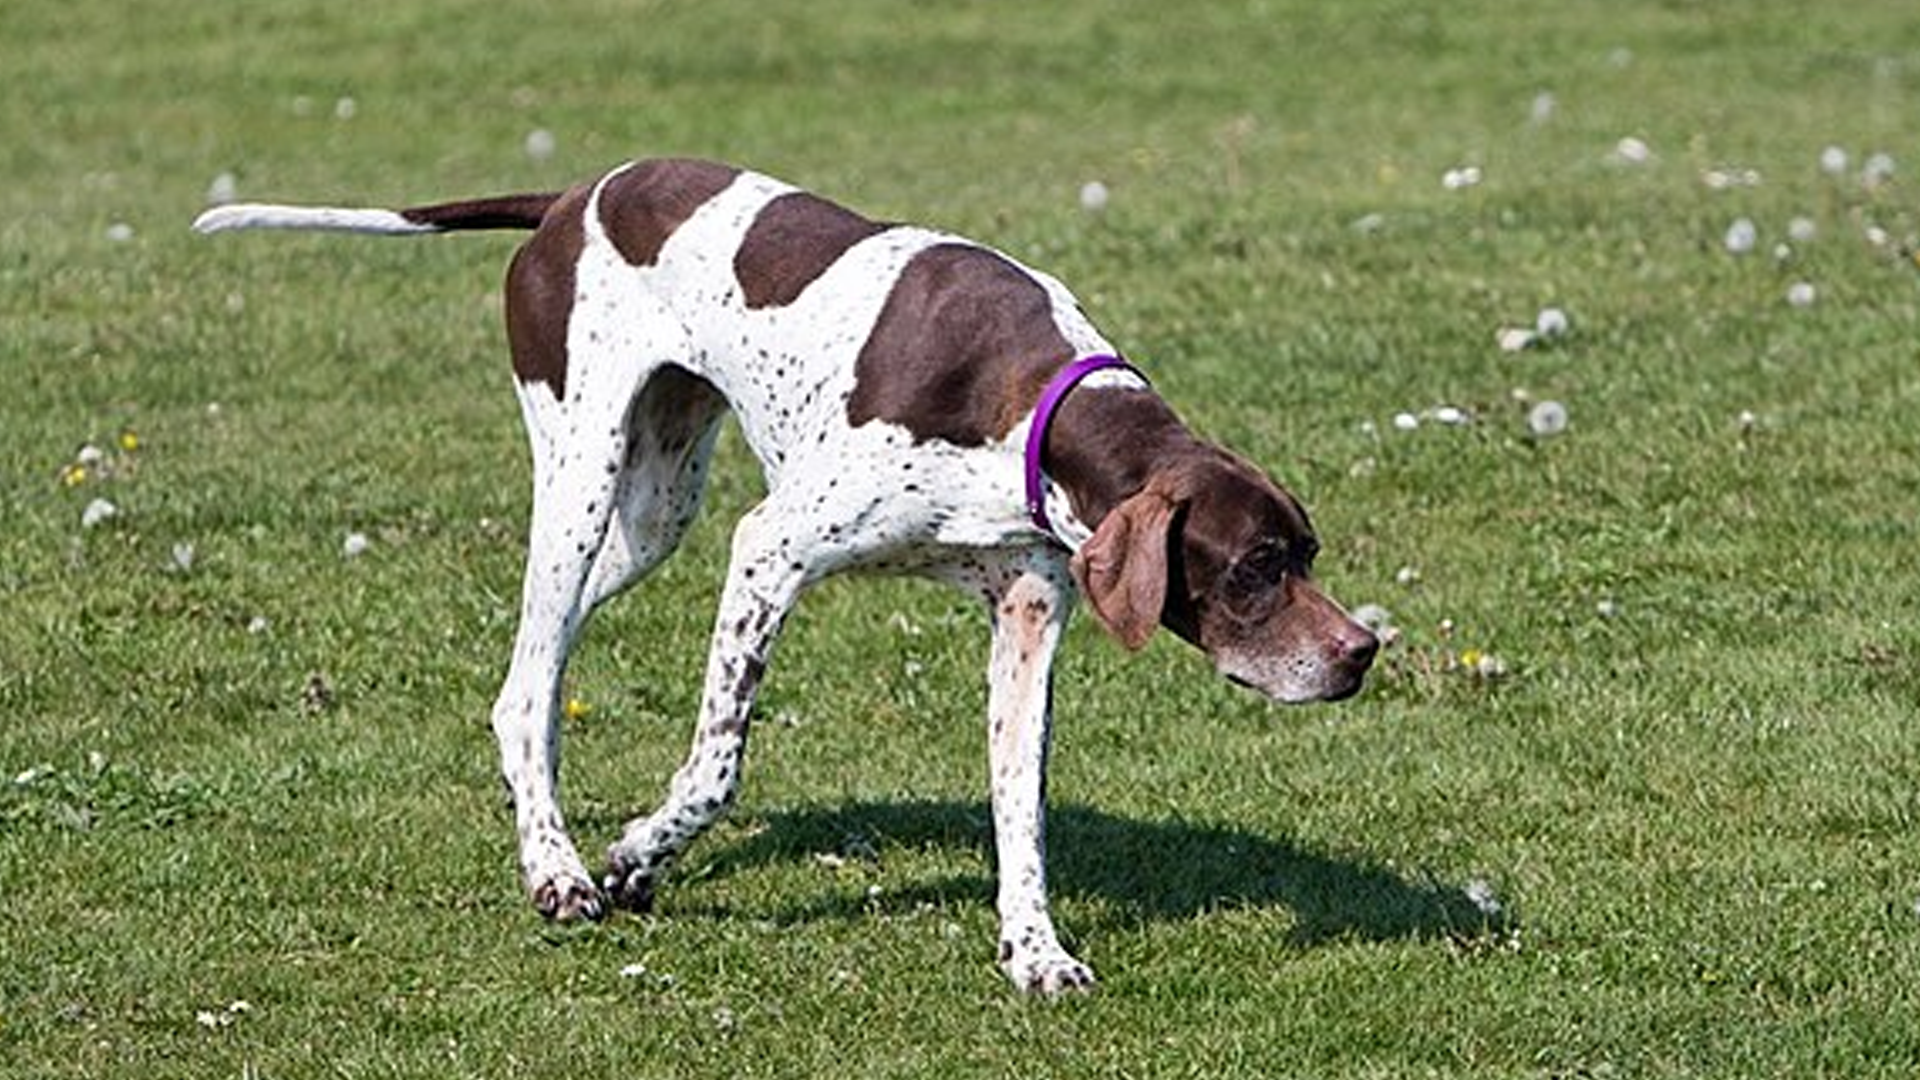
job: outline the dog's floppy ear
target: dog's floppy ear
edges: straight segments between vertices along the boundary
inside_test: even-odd
[[[1071,570],[1095,617],[1129,650],[1141,649],[1159,624],[1168,588],[1168,550],[1176,503],[1163,492],[1149,486],[1108,512],[1090,539],[1071,559]]]

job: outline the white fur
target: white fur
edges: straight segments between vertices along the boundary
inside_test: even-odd
[[[205,234],[244,229],[270,229],[331,231],[381,235],[416,235],[440,232],[436,227],[410,221],[397,212],[384,209],[322,207],[301,207],[265,204],[238,203],[214,207],[202,213],[193,224],[195,231]]]

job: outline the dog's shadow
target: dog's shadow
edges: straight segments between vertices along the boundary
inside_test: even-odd
[[[1223,825],[1178,820],[1139,821],[1071,804],[1050,809],[1048,819],[1049,875],[1054,896],[1098,900],[1109,921],[1122,926],[1184,919],[1218,910],[1281,908],[1291,915],[1290,941],[1299,947],[1341,939],[1378,940],[1442,938],[1463,942],[1501,941],[1516,924],[1488,898],[1422,872],[1410,877],[1389,868],[1308,850],[1293,842]],[[882,859],[889,849],[957,848],[978,851],[991,864],[990,812],[980,803],[907,801],[858,803],[760,813],[744,836],[721,840],[693,875],[710,881],[771,864],[816,860],[826,853],[851,861]],[[984,875],[968,873],[887,888],[877,897],[830,888],[771,913],[778,923],[861,917],[875,910],[912,910],[924,904],[992,902],[993,882]],[[728,914],[683,894],[682,911]]]

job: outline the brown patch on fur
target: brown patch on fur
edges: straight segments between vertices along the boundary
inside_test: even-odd
[[[516,252],[508,272],[506,290],[506,321],[515,375],[522,384],[546,383],[558,399],[565,396],[568,324],[575,297],[576,268],[584,245],[583,215],[590,188],[581,185],[559,196],[532,237]]]
[[[566,193],[548,192],[461,201],[406,209],[398,213],[408,221],[446,231],[506,229],[534,229],[540,225],[549,209]]]
[[[607,182],[600,195],[599,212],[607,235],[624,260],[635,267],[654,265],[665,242],[697,209],[725,189],[738,176],[739,170],[729,166],[696,160],[668,159],[636,163]]]
[[[784,306],[791,303],[853,245],[890,228],[805,191],[779,196],[763,207],[745,236],[735,256],[734,267],[746,306],[751,309]]]
[[[856,362],[854,390],[848,402],[848,418],[855,427],[877,419],[905,427],[917,441],[939,439],[964,448],[1003,438],[1030,412],[1049,378],[1073,357],[1073,349],[1054,322],[1050,296],[1040,284],[1004,258],[986,249],[955,243],[935,245],[913,257],[899,276]]]

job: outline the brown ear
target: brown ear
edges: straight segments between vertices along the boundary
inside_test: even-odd
[[[1138,493],[1108,513],[1085,545],[1074,555],[1070,568],[1095,617],[1130,651],[1143,647],[1159,623],[1167,591],[1169,529],[1175,509],[1174,502],[1161,492],[1150,489]]]

